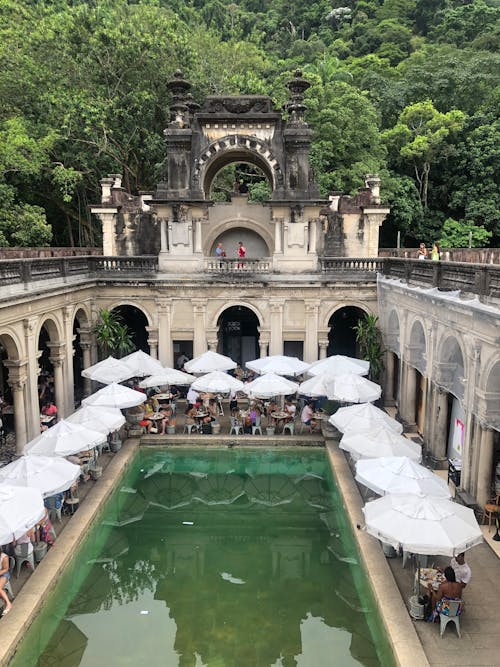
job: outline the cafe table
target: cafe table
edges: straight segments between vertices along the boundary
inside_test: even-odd
[[[439,570],[435,568],[421,568],[415,572],[415,578],[419,577],[419,583],[423,588],[427,589],[429,584],[430,583],[435,591],[438,591],[439,586],[445,579],[444,574]]]
[[[279,412],[272,412],[270,416],[276,421],[277,427],[278,430],[283,429],[284,423],[285,421],[290,419],[291,415],[287,412],[283,411]]]

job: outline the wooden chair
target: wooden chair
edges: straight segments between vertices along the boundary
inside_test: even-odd
[[[495,497],[490,500],[490,502],[486,503],[483,508],[483,526],[486,522],[486,519],[488,519],[488,533],[491,529],[491,525],[494,520],[495,516],[500,513],[500,495],[496,495]]]

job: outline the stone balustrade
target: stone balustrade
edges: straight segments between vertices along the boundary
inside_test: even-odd
[[[415,286],[434,287],[444,290],[459,290],[466,294],[475,294],[483,298],[500,298],[500,265],[450,262],[436,262],[397,258],[356,258],[324,257],[319,260],[319,272],[323,278],[328,277],[350,281],[374,280],[378,272],[388,277],[400,279]],[[65,282],[73,278],[111,278],[118,275],[136,277],[158,277],[158,256],[113,256],[66,257],[7,260],[0,260],[0,285],[9,287],[8,292],[17,287],[26,290],[35,282]],[[272,258],[249,259],[206,258],[204,268],[206,273],[235,277],[253,274],[273,274]]]

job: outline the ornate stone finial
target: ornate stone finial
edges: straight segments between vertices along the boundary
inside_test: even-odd
[[[365,183],[366,187],[370,189],[371,193],[371,199],[374,204],[381,204],[380,195],[380,188],[381,180],[378,174],[368,174],[365,178]]]
[[[303,103],[303,94],[311,85],[307,80],[303,79],[303,75],[301,70],[297,69],[294,74],[294,78],[287,83],[287,86],[290,91],[290,97],[289,102],[285,105],[285,109],[290,113],[290,119],[289,123],[292,125],[301,125],[305,124],[304,117],[304,112],[306,107]]]
[[[174,72],[173,78],[167,82],[167,87],[172,95],[171,116],[171,125],[181,128],[189,126],[189,107],[187,103],[189,92],[192,86],[190,82],[183,78],[183,72],[179,69]]]

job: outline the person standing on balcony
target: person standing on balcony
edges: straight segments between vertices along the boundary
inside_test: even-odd
[[[241,241],[238,243],[237,254],[240,259],[244,259],[246,255],[246,248],[244,247],[242,242]],[[238,263],[237,268],[243,268],[243,263]]]
[[[428,255],[428,252],[425,243],[420,243],[419,249],[417,255],[417,256],[419,260],[423,260],[427,259]]]
[[[226,253],[223,247],[222,243],[218,243],[215,250],[215,255],[220,258],[222,257],[226,257]]]
[[[440,259],[440,253],[439,246],[437,242],[434,242],[432,247],[431,254],[431,260],[435,261],[439,261]]]

